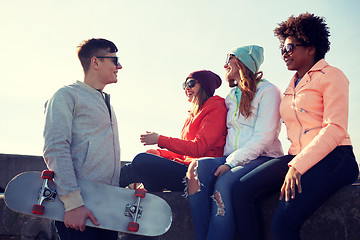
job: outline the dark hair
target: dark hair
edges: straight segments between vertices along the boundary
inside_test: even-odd
[[[330,34],[328,26],[327,26],[323,17],[316,16],[307,12],[303,14],[301,14],[297,17],[291,16],[285,21],[280,23],[278,27],[274,30],[274,34],[278,37],[282,46],[288,37],[293,37],[299,41],[303,44],[307,46],[314,46],[316,50],[315,60],[316,62],[325,57],[325,55],[330,49],[330,45],[329,38]]]
[[[78,57],[80,61],[85,73],[89,70],[90,66],[90,61],[93,56],[103,56],[108,53],[113,53],[118,51],[116,45],[112,42],[108,40],[99,38],[96,39],[94,38],[83,41],[78,47]]]
[[[202,107],[205,103],[211,96],[208,95],[205,90],[201,85],[200,83],[197,84],[200,84],[200,88],[196,96],[195,95],[195,100],[193,101],[192,110],[191,108],[190,112],[194,117],[200,111]]]

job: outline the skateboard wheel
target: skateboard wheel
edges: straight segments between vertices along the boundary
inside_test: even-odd
[[[144,198],[147,191],[144,189],[136,189],[135,192],[135,196],[138,197]]]
[[[54,172],[49,170],[44,170],[42,173],[41,177],[44,179],[50,179],[50,180],[54,178]]]
[[[32,213],[35,214],[39,215],[43,215],[45,208],[45,207],[41,205],[37,205],[37,204],[33,206],[32,209]]]
[[[139,224],[135,222],[129,222],[128,227],[128,231],[134,232],[138,232],[139,228]]]

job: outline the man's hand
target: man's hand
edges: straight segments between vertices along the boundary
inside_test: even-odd
[[[301,175],[294,167],[290,167],[285,177],[285,179],[281,189],[280,199],[281,201],[285,195],[285,201],[290,201],[290,196],[292,200],[293,199],[295,198],[295,191],[297,185],[298,189],[298,193],[300,193],[302,192],[301,181]]]
[[[85,230],[85,223],[88,217],[91,220],[94,225],[99,226],[100,224],[95,217],[92,212],[87,207],[83,206],[82,206],[69,211],[65,211],[64,219],[64,223],[67,228],[72,228],[78,230],[82,232]]]

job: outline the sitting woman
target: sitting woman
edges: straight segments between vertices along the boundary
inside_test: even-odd
[[[174,138],[168,137],[152,132],[148,132],[140,137],[141,141],[145,145],[150,145],[157,144],[161,149],[150,149],[145,153],[141,153],[136,156],[131,163],[127,164],[121,169],[120,178],[120,187],[125,187],[132,183],[143,183],[145,188],[150,191],[162,191],[164,188],[172,191],[184,191],[184,179],[189,165],[194,159],[202,157],[213,157],[222,156],[225,143],[226,133],[226,114],[227,112],[224,99],[218,96],[213,96],[215,91],[221,84],[221,78],[216,74],[210,71],[204,70],[192,72],[183,84],[183,88],[188,99],[191,104],[190,116],[186,120],[182,130],[180,138]]]
[[[273,158],[283,155],[281,144],[278,138],[280,130],[280,120],[279,107],[281,99],[280,90],[270,82],[262,78],[263,74],[259,69],[264,59],[262,47],[255,45],[233,48],[228,54],[225,66],[226,72],[226,79],[232,89],[226,99],[226,105],[228,109],[227,118],[227,137],[223,157],[211,158],[205,158],[193,161],[189,168],[187,176],[188,180],[188,193],[197,240],[214,239],[233,239],[235,232],[235,224],[232,206],[232,185],[255,168]]]
[[[247,240],[262,239],[261,219],[259,202],[267,196],[280,190],[280,201],[272,219],[272,232],[274,240],[300,240],[300,230],[303,224],[316,210],[340,188],[357,180],[359,172],[349,135],[347,131],[349,103],[349,81],[341,70],[330,65],[324,60],[325,54],[330,50],[329,31],[324,19],[309,13],[305,13],[297,17],[291,16],[287,21],[280,23],[274,32],[281,42],[281,55],[288,69],[296,72],[284,93],[280,106],[280,115],[286,126],[287,134],[291,144],[288,155],[271,160],[255,169],[235,184],[233,190],[233,204],[236,215],[236,221],[237,229],[240,239]]]

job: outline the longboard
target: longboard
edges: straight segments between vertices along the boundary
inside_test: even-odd
[[[86,223],[87,226],[95,227],[127,233],[146,236],[158,236],[163,234],[169,230],[172,222],[172,214],[171,209],[165,200],[155,195],[138,190],[133,190],[102,184],[85,181],[79,179],[78,184],[81,190],[81,194],[86,207],[90,209],[100,223],[100,226],[96,226],[88,219]],[[45,170],[43,173],[34,171],[21,173],[12,179],[8,184],[4,192],[6,206],[14,211],[24,214],[60,221],[64,221],[64,205],[60,200],[56,191],[56,186],[53,180],[53,176],[51,171]]]

